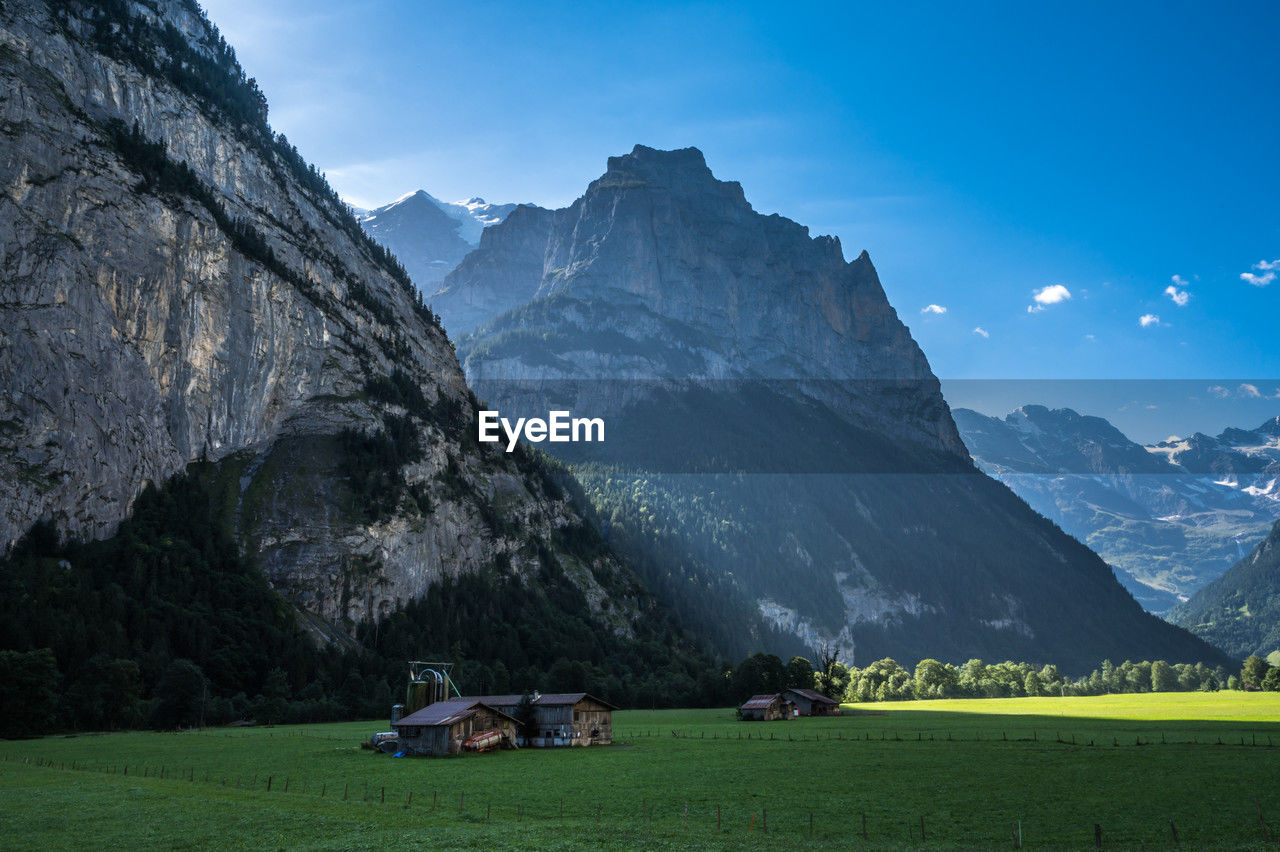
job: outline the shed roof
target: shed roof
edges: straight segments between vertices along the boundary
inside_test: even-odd
[[[786,691],[802,696],[808,700],[829,705],[838,706],[838,702],[814,690],[798,688],[791,688]]]
[[[748,701],[741,705],[741,709],[745,710],[760,709],[766,709],[782,696],[776,694],[753,695]]]
[[[537,706],[551,706],[574,705],[585,699],[589,699],[612,710],[619,709],[615,705],[584,692],[570,693],[540,694],[532,702]],[[475,696],[464,700],[479,701],[491,706],[517,706],[521,701],[524,695],[516,694],[503,695]]]
[[[472,698],[461,698],[436,702],[398,720],[394,727],[411,726],[422,726],[426,727],[451,725],[472,715],[478,708],[483,707],[513,722],[518,722],[512,716],[497,709],[487,702]]]

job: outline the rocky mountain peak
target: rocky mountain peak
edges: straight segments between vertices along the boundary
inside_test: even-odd
[[[827,403],[859,419],[967,459],[927,360],[888,302],[868,254],[846,264],[838,239],[810,236],[808,228],[779,215],[762,215],[750,207],[738,183],[717,180],[696,148],[665,151],[638,145],[627,155],[610,157],[606,171],[570,207],[552,212],[524,208],[487,231],[480,247],[451,273],[431,301],[463,353],[492,348],[507,326],[521,325],[524,350],[515,357],[472,359],[473,378],[486,380],[592,378],[811,381],[825,384],[819,393]],[[551,328],[530,339],[527,318],[482,313],[485,307],[518,313],[537,305]],[[632,344],[586,354],[578,340],[620,339]],[[465,332],[491,334],[489,342],[465,340]],[[583,354],[562,357],[571,348]]]
[[[615,189],[634,189],[647,186],[690,197],[705,196],[720,197],[733,204],[750,209],[740,183],[733,181],[720,181],[714,177],[701,151],[694,147],[672,150],[661,150],[637,144],[630,154],[608,157],[606,173],[589,186],[588,195],[596,191]]]

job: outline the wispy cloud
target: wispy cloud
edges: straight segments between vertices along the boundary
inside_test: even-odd
[[[1188,282],[1179,275],[1175,274],[1171,279],[1173,283],[1162,292],[1169,297],[1177,307],[1185,307],[1188,303],[1190,299],[1190,294],[1187,288]]]
[[[1273,393],[1269,394],[1259,389],[1257,385],[1249,383],[1242,383],[1233,390],[1223,386],[1211,386],[1207,389],[1210,394],[1220,399],[1225,399],[1234,396],[1241,399],[1280,399],[1280,388],[1275,388]]]
[[[1028,313],[1037,313],[1043,311],[1048,306],[1069,300],[1073,297],[1068,288],[1060,284],[1055,284],[1043,287],[1033,292],[1034,305],[1029,305],[1027,309]]]
[[[980,326],[973,328],[973,333],[985,339],[989,339],[991,334]]]
[[[1262,260],[1252,266],[1253,272],[1240,273],[1240,279],[1250,284],[1259,287],[1265,287],[1277,278],[1277,273],[1280,269],[1280,259],[1270,261]]]
[[[1149,313],[1142,315],[1139,319],[1140,326],[1144,328],[1160,324],[1160,319],[1158,315]]]
[[[922,314],[926,314],[941,315],[947,313],[947,307],[931,303],[924,307],[921,311]]]

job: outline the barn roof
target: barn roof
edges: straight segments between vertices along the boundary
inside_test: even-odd
[[[766,709],[781,697],[777,694],[753,695],[748,701],[741,705],[741,709],[745,710],[762,709]]]
[[[584,699],[589,699],[612,710],[618,709],[615,705],[584,692],[571,693],[541,694],[532,702],[538,706],[552,706],[575,705]],[[464,700],[479,701],[492,706],[517,706],[521,701],[524,695],[514,694],[504,695],[476,696],[470,697]]]
[[[493,707],[488,702],[473,698],[461,698],[436,702],[400,719],[394,727],[411,726],[421,726],[426,727],[451,725],[472,715],[478,708],[483,707],[513,722],[518,721],[509,715]]]
[[[838,706],[838,702],[814,690],[798,688],[791,688],[786,691],[794,693],[814,702]]]

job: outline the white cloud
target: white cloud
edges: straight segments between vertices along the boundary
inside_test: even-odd
[[[1158,315],[1148,313],[1141,316],[1139,320],[1140,325],[1145,328],[1154,325],[1160,325],[1160,319]]]
[[[973,333],[982,337],[985,339],[989,339],[990,335],[986,330],[979,326],[973,329]]]
[[[1086,340],[1092,341],[1096,340],[1095,334],[1088,333],[1084,335]]]
[[[1208,392],[1217,398],[1224,399],[1234,396],[1241,399],[1280,399],[1280,388],[1276,388],[1274,393],[1269,395],[1259,389],[1256,384],[1242,383],[1234,390],[1221,386],[1212,386],[1208,388]]]
[[[1241,280],[1258,287],[1265,287],[1277,278],[1277,273],[1280,269],[1280,259],[1271,261],[1261,260],[1251,268],[1257,272],[1247,272],[1240,275]]]
[[[1181,307],[1186,306],[1190,299],[1190,293],[1186,288],[1189,284],[1181,276],[1174,274],[1171,279],[1173,283],[1164,290],[1164,294],[1169,296],[1176,306]],[[1180,290],[1179,287],[1185,288]]]
[[[1036,313],[1044,310],[1048,306],[1072,299],[1072,294],[1064,285],[1055,284],[1043,287],[1033,292],[1033,298],[1036,304],[1028,306],[1028,313]]]
[[[947,307],[931,303],[923,308],[921,311],[922,314],[928,314],[941,315],[947,313]]]

